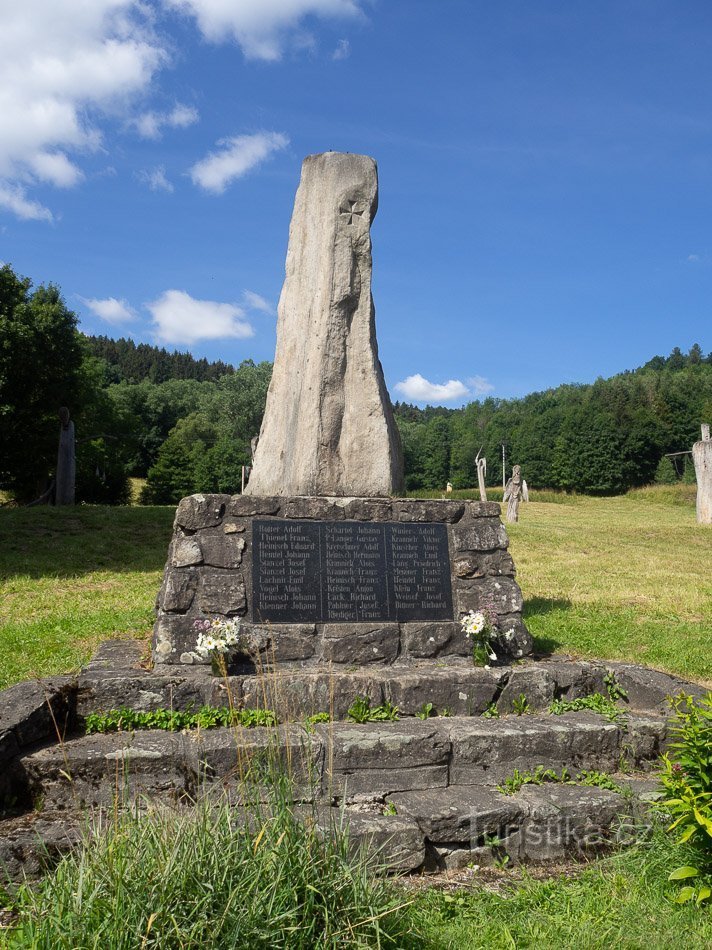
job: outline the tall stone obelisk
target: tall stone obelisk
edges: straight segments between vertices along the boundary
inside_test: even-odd
[[[389,496],[402,488],[403,468],[400,441],[378,356],[371,285],[372,268],[370,226],[377,210],[378,188],[376,162],[368,156],[331,152],[305,158],[290,227],[285,281],[279,303],[275,363],[260,435],[246,494],[268,496]]]

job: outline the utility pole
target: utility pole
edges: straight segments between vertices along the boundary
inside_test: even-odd
[[[502,442],[502,479],[503,491],[506,487],[506,479],[505,456],[505,444],[506,443]]]

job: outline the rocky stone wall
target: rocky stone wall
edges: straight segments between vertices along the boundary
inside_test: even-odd
[[[196,653],[195,620],[216,617],[240,617],[252,654],[259,653],[266,662],[304,666],[337,665],[347,666],[382,665],[471,654],[471,644],[462,634],[459,618],[470,610],[478,610],[486,598],[494,605],[499,617],[499,633],[495,648],[499,658],[518,658],[531,653],[532,640],[522,620],[522,597],[497,503],[445,500],[327,497],[264,497],[241,495],[194,495],[183,499],[178,506],[163,581],[157,600],[157,615],[153,640],[153,654],[156,664],[192,664],[202,662]],[[253,615],[252,568],[253,522],[255,518],[334,522],[437,524],[446,525],[454,620],[431,622],[307,623],[258,623]]]

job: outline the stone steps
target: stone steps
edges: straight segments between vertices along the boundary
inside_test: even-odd
[[[546,714],[490,719],[468,717],[358,724],[341,722],[321,724],[309,731],[295,724],[274,728],[221,728],[175,734],[157,730],[82,736],[22,755],[16,763],[12,790],[14,799],[29,806],[38,802],[53,810],[100,806],[144,795],[167,801],[195,799],[202,789],[213,786],[235,788],[247,778],[256,783],[270,763],[278,762],[288,769],[301,795],[339,798],[366,793],[380,795],[453,786],[494,787],[516,771],[532,771],[541,765],[559,772],[565,768],[572,774],[589,769],[616,773],[624,760],[632,768],[651,762],[662,750],[665,740],[665,719],[653,715],[629,714],[624,723],[615,724],[596,714],[579,712],[556,716]]]
[[[0,695],[0,801],[5,809],[0,826],[0,860],[13,878],[24,868],[34,874],[69,847],[89,816],[112,815],[121,804],[186,808],[204,796],[226,799],[238,809],[256,801],[268,804],[274,763],[291,777],[295,808],[327,832],[336,823],[348,822],[353,846],[366,845],[393,870],[412,871],[503,861],[543,861],[586,856],[616,838],[620,815],[638,814],[637,800],[654,794],[655,782],[646,777],[666,745],[666,696],[682,691],[698,695],[705,690],[643,667],[552,658],[491,670],[475,669],[465,660],[340,672],[293,669],[218,679],[199,666],[151,671],[141,668],[140,647],[123,641],[105,645],[76,680],[66,677],[15,686]],[[285,722],[277,728],[222,728],[181,733],[139,731],[100,735],[82,735],[86,715],[123,707],[136,710],[189,709],[231,702],[243,708],[273,708]],[[545,711],[553,699],[571,699],[606,690],[611,670],[629,696],[616,723],[588,711],[555,716]],[[527,785],[511,797],[496,788],[516,773],[534,772],[538,766],[577,778],[584,769],[613,774],[626,793],[574,784]],[[399,720],[359,724],[345,720],[347,710],[357,696],[369,696],[372,707],[388,701],[400,708]],[[422,719],[415,715],[425,703],[455,713]],[[331,710],[332,722],[307,726],[306,715]],[[511,715],[515,699],[526,697],[531,715]],[[480,715],[494,707],[501,718]]]
[[[93,660],[80,675],[77,682],[76,711],[80,718],[89,713],[126,706],[138,710],[198,708],[202,705],[221,706],[232,703],[237,706],[273,709],[281,719],[301,721],[307,716],[328,711],[334,719],[343,719],[356,697],[365,695],[374,707],[389,701],[399,709],[400,717],[413,716],[429,702],[438,714],[448,712],[453,716],[479,716],[493,704],[501,715],[512,712],[514,701],[525,695],[531,711],[544,711],[554,699],[570,700],[597,692],[606,695],[606,677],[612,673],[618,683],[627,693],[626,705],[631,709],[666,714],[666,698],[683,690],[700,696],[706,690],[664,673],[629,664],[574,660],[564,657],[523,661],[514,667],[474,668],[469,658],[446,657],[436,663],[431,660],[387,667],[363,666],[356,670],[304,669],[297,664],[221,678],[213,677],[206,666],[163,667],[152,671],[141,668],[141,645],[125,641],[104,643]]]

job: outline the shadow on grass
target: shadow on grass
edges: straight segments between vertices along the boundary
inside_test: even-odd
[[[572,603],[569,599],[559,598],[551,598],[533,597],[525,601],[523,612],[523,616],[525,620],[531,617],[549,614],[555,612],[571,610]]]
[[[564,615],[573,608],[570,600],[561,598],[550,598],[534,597],[525,602],[523,613],[523,618],[526,623],[536,618],[546,618],[557,613]],[[563,643],[547,632],[532,632],[534,643],[534,655],[542,657],[558,653]]]
[[[96,572],[146,572],[161,571],[165,564],[175,511],[175,507],[112,507],[79,505],[71,508],[38,507],[0,510],[0,579],[6,580],[19,575],[33,578],[48,577],[69,577]]]

